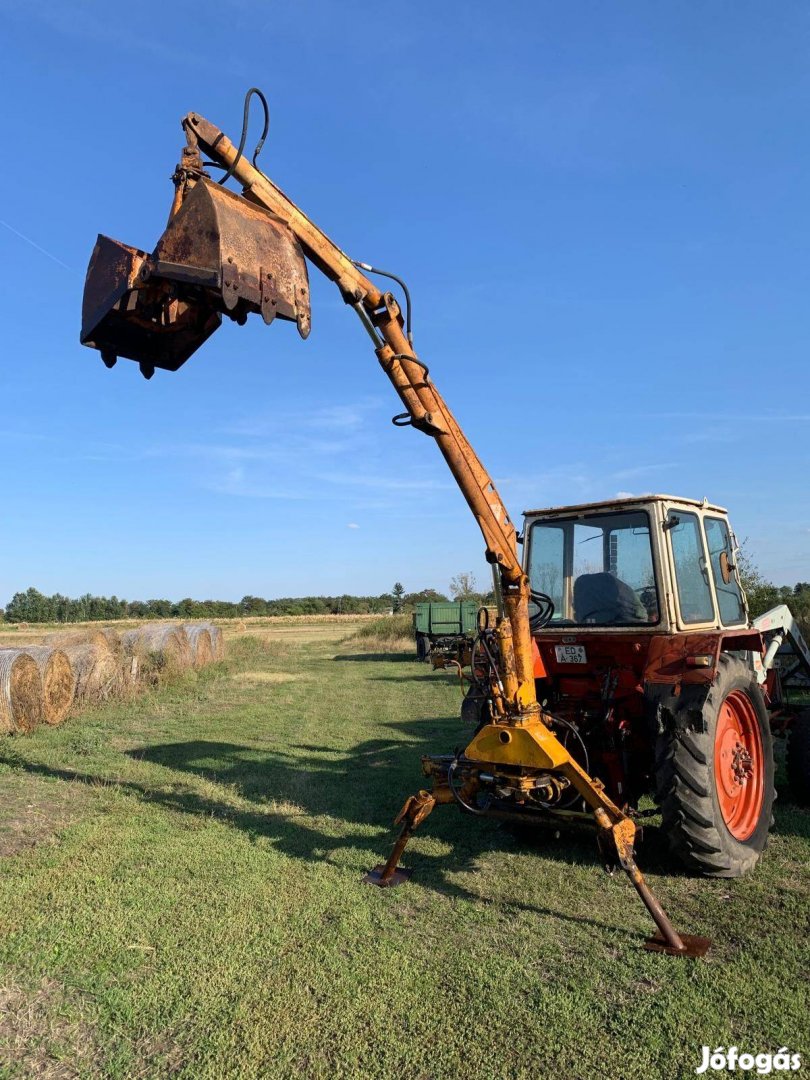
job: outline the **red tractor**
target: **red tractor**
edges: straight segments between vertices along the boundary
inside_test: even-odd
[[[791,716],[775,662],[778,649],[791,639],[796,665],[810,672],[810,654],[785,606],[751,624],[735,561],[737,546],[724,509],[707,503],[653,494],[637,498],[525,512],[524,564],[535,598],[532,614],[538,699],[554,720],[558,737],[589,774],[598,777],[615,803],[637,811],[642,796],[650,795],[659,807],[670,845],[688,869],[712,876],[736,877],[752,869],[766,845],[774,796],[773,736],[789,730],[788,771],[797,801],[807,802],[810,795],[810,716]],[[536,808],[525,802],[511,808],[520,814],[577,815],[585,809],[576,791],[568,788]]]

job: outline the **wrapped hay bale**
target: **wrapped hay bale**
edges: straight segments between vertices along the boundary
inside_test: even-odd
[[[26,732],[31,730],[41,722],[43,711],[43,698],[42,681],[36,661],[23,650],[9,648],[0,650],[0,733]]]
[[[53,647],[62,648],[75,645],[92,644],[101,648],[109,648],[109,643],[104,631],[100,629],[78,629],[53,632],[44,636],[44,643]]]
[[[211,641],[213,660],[216,661],[223,659],[225,654],[223,633],[220,628],[211,623],[202,624],[209,632]]]
[[[120,659],[123,654],[123,649],[121,637],[116,629],[109,627],[103,627],[99,632],[104,638],[110,651],[115,657]]]
[[[188,624],[183,627],[191,648],[194,667],[198,669],[210,664],[214,658],[212,639],[210,631],[207,626],[195,624]]]
[[[116,629],[102,626],[95,629],[87,628],[54,632],[45,636],[44,640],[46,644],[56,647],[91,644],[101,649],[106,649],[110,652],[120,669],[120,678],[123,685],[134,681],[130,671],[132,664],[131,658],[125,657],[121,636]],[[136,669],[134,678],[138,678]]]
[[[80,642],[62,645],[62,650],[68,658],[76,680],[75,700],[83,702],[104,701],[119,693],[122,685],[122,675],[120,665],[107,646],[105,641],[103,645],[96,642]]]
[[[59,649],[44,645],[42,646],[26,646],[21,650],[35,661],[42,681],[43,695],[42,719],[50,725],[58,725],[64,720],[74,699],[76,687],[76,679],[69,659],[65,652]]]
[[[122,638],[124,656],[137,659],[138,675],[142,677],[164,673],[176,673],[193,666],[192,649],[185,631],[182,627],[156,624],[149,625],[125,633]]]

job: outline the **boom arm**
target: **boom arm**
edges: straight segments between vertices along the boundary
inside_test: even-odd
[[[233,170],[232,174],[243,186],[245,197],[265,207],[283,219],[297,237],[309,259],[335,284],[361,317],[374,342],[376,355],[405,407],[410,424],[434,438],[458,484],[484,536],[487,560],[496,565],[500,574],[505,611],[511,625],[517,687],[511,688],[526,709],[536,704],[528,607],[530,591],[517,554],[516,531],[493,481],[418,358],[404,332],[399,308],[392,294],[379,290],[339,248],[275,185],[243,156],[237,158],[237,150],[225,134],[197,113],[189,113],[182,122],[187,133],[213,160]]]

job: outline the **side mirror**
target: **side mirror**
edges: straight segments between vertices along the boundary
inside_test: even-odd
[[[720,572],[724,583],[729,584],[732,578],[733,571],[736,569],[729,559],[727,551],[723,550],[720,554],[719,559]]]

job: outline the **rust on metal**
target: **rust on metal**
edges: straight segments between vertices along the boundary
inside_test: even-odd
[[[412,870],[399,868],[398,863],[413,832],[432,811],[437,802],[435,794],[422,789],[418,794],[408,798],[395,819],[394,824],[401,824],[402,828],[387,862],[376,866],[362,878],[362,882],[380,887],[392,887],[402,884],[410,878]]]
[[[176,210],[177,197],[168,225],[151,255],[100,236],[86,276],[81,341],[101,351],[106,362],[120,356],[138,361],[145,369],[177,370],[220,325],[223,313],[240,324],[253,312],[269,324],[277,317],[295,322],[302,337],[308,336],[311,319],[308,275],[302,249],[293,234],[274,214],[203,178],[191,185]]]

